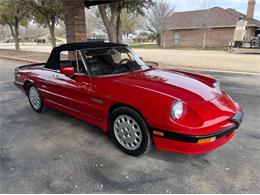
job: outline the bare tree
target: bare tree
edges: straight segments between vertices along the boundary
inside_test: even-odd
[[[105,34],[107,34],[107,32],[106,27],[105,27],[101,17],[100,16],[98,9],[95,7],[94,7],[90,9],[87,9],[85,13],[86,13],[86,17],[87,25],[88,35],[90,35],[96,31],[100,31]]]
[[[174,12],[174,8],[170,6],[170,5],[167,1],[163,0],[160,1],[156,1],[156,2],[152,8],[148,11],[146,15],[147,23],[147,30],[155,34],[157,38],[157,44],[160,45],[160,35],[161,37],[163,33],[164,35],[164,44],[163,44],[165,48],[165,32],[167,29],[167,27],[168,21],[170,17]]]
[[[106,28],[110,42],[122,43],[122,33],[123,35],[122,28],[122,23],[121,14],[123,10],[123,9],[127,9],[129,11],[133,13],[137,13],[141,15],[145,15],[144,14],[143,8],[148,8],[152,5],[154,4],[154,0],[135,0],[133,1],[124,1],[120,3],[112,3],[105,5],[98,5],[99,9],[100,15]]]
[[[211,29],[210,28],[209,20],[210,14],[210,9],[208,7],[207,0],[203,0],[202,4],[199,4],[202,11],[200,13],[200,17],[195,17],[193,20],[193,21],[199,28],[199,30],[201,34],[201,39],[198,39],[198,41],[201,41],[201,45],[204,50],[207,46],[207,36]]]
[[[128,39],[130,34],[133,34],[137,29],[140,25],[140,16],[137,14],[129,12],[125,9],[126,10],[123,10],[121,14],[122,26],[122,31],[123,33],[126,37]]]
[[[97,33],[101,35],[108,34],[107,28],[106,27],[103,22],[99,10],[94,7],[91,9],[87,9],[86,12],[86,16],[88,33],[89,37],[94,34]],[[140,23],[141,18],[139,14],[130,12],[125,9],[123,9],[121,13],[122,32],[128,39],[129,35],[129,34],[134,33],[137,28],[139,27],[141,22]]]
[[[208,21],[209,15],[209,9],[207,7],[207,0],[203,0],[203,9],[205,9],[206,10],[201,19],[202,19],[201,24],[201,28],[203,32],[203,44],[202,46],[204,50],[206,47],[207,34],[210,29],[209,28],[208,22],[210,21]]]

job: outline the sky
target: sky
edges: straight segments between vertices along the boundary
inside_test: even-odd
[[[209,8],[216,6],[218,6],[224,8],[232,8],[246,15],[247,9],[248,0],[167,0],[171,5],[171,6],[175,7],[175,11],[185,11],[194,10],[203,9],[204,1],[206,2],[206,7]],[[254,18],[260,20],[260,0],[256,0],[256,4]]]

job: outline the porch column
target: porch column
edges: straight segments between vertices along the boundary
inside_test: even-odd
[[[64,0],[64,4],[65,20],[66,31],[67,43],[80,42],[85,42],[87,39],[86,26],[85,11],[85,7],[84,0]],[[73,57],[73,53],[69,53],[69,58]]]

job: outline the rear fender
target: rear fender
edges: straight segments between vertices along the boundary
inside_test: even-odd
[[[33,80],[27,79],[26,79],[23,84],[23,88],[27,95],[28,87],[28,86],[34,83]]]

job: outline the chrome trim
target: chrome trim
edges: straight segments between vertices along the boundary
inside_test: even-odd
[[[77,70],[78,73],[81,74],[79,68],[79,59],[78,54],[79,54],[82,61],[85,69],[87,73],[87,74],[88,75],[92,75],[90,73],[90,71],[87,65],[84,57],[81,50],[76,50],[76,56]],[[87,75],[85,74],[82,75]]]
[[[57,73],[61,73],[60,70],[57,70],[46,68],[45,67],[41,69],[45,70]]]

